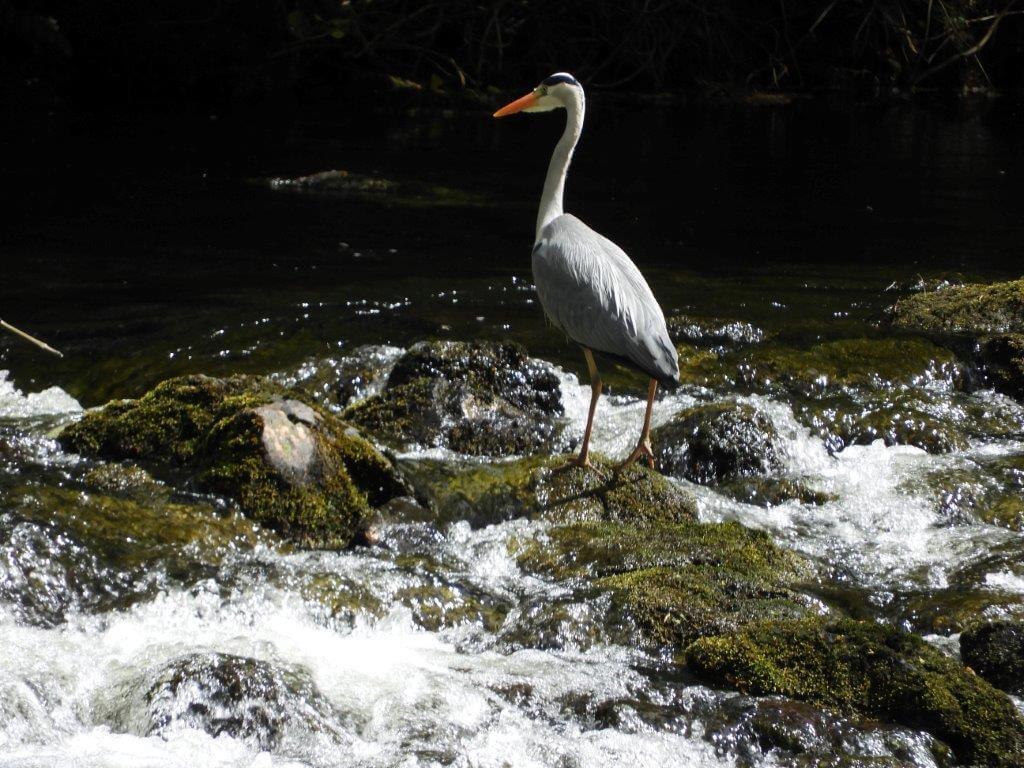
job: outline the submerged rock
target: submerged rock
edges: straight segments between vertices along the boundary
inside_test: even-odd
[[[839,389],[859,388],[870,389],[917,386],[933,383],[954,385],[963,378],[963,370],[952,352],[925,340],[902,338],[856,338],[825,342],[803,349],[773,345],[755,348],[740,364],[742,378],[748,382],[770,387],[778,384],[793,394],[814,397]]]
[[[560,580],[585,579],[597,589],[611,592],[613,604],[626,620],[637,624],[648,643],[681,646],[701,636],[734,630],[752,621],[803,616],[809,612],[811,601],[799,594],[793,585],[809,571],[799,556],[775,546],[764,532],[752,531],[736,523],[704,524],[695,522],[657,523],[644,527],[619,523],[590,521],[551,528],[546,537],[526,543],[518,556],[524,567]]]
[[[262,751],[272,751],[280,745],[288,727],[313,731],[330,728],[333,718],[331,705],[318,690],[308,674],[298,669],[280,668],[262,660],[221,653],[196,653],[176,659],[159,671],[144,696],[147,724],[145,735],[165,736],[179,729],[198,729],[214,737],[223,735],[242,740]]]
[[[1009,698],[915,635],[869,622],[814,618],[791,621],[774,621],[752,624],[736,633],[702,638],[689,645],[684,653],[688,667],[703,680],[758,695],[780,695],[925,730],[950,746],[960,762],[1007,768],[1020,765],[1024,757],[1024,722]]]
[[[1018,696],[1024,694],[1024,622],[1000,620],[988,623],[976,624],[963,631],[960,638],[961,657],[964,663],[992,684]]]
[[[674,485],[657,473],[635,463],[615,477],[611,461],[591,454],[592,469],[571,468],[559,471],[570,457],[528,458],[505,463],[461,466],[428,460],[403,462],[403,469],[416,490],[442,522],[466,520],[476,527],[520,517],[539,517],[560,522],[591,520],[645,522],[658,521],[676,522],[695,519],[696,502],[693,496]]]
[[[435,341],[416,344],[397,360],[381,393],[352,405],[344,412],[344,417],[384,441],[396,446],[415,445],[447,448],[469,455],[506,455],[528,453],[551,447],[561,430],[562,403],[558,378],[549,366],[529,358],[522,347],[513,343]]]
[[[243,377],[220,379],[203,376],[189,376],[164,382],[138,400],[115,402],[71,425],[59,438],[66,448],[86,455],[140,461],[170,479],[184,474],[198,490],[232,497],[247,516],[307,547],[343,547],[351,543],[363,527],[370,505],[378,505],[401,493],[401,485],[388,460],[335,416],[285,396],[285,391],[266,380]]]
[[[683,314],[675,314],[666,318],[667,327],[671,340],[676,343],[688,343],[705,347],[736,347],[747,346],[763,342],[769,336],[764,330],[748,322],[736,320],[726,320],[719,318],[700,317]]]
[[[844,392],[800,402],[793,408],[796,417],[822,439],[829,452],[838,452],[851,445],[868,445],[880,439],[888,446],[909,445],[937,454],[965,449],[969,444],[966,429],[970,426],[961,413],[952,410],[943,402],[934,402],[924,391],[911,389]]]
[[[772,507],[792,501],[812,505],[822,505],[838,499],[836,495],[816,489],[799,479],[784,477],[743,477],[729,482],[718,489],[741,502],[763,507]]]
[[[727,401],[697,406],[683,411],[666,424],[652,431],[652,440],[659,469],[667,474],[683,477],[702,484],[717,483],[743,476],[766,473],[779,467],[778,435],[769,418],[748,404]]]

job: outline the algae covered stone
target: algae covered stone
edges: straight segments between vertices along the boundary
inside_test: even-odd
[[[961,656],[964,663],[995,686],[1017,695],[1024,694],[1024,623],[1018,621],[998,620],[992,622],[975,624],[962,632],[960,639]]]
[[[585,520],[611,520],[643,523],[655,521],[675,522],[694,519],[696,515],[696,501],[692,495],[646,467],[635,463],[616,476],[611,461],[591,453],[592,469],[562,468],[570,457],[564,456],[550,458],[530,457],[508,462],[485,464],[459,464],[427,460],[402,462],[402,471],[441,522],[464,520],[479,526],[522,517],[542,518],[562,522]]]
[[[186,478],[195,489],[232,497],[247,516],[303,545],[319,547],[345,547],[359,534],[371,504],[378,505],[401,493],[401,484],[387,460],[334,415],[287,397],[287,391],[267,380],[251,377],[213,378],[205,376],[189,376],[164,382],[138,400],[116,402],[86,415],[59,437],[66,448],[88,455],[138,461],[170,480]]]
[[[1004,333],[1024,333],[1024,279],[1014,281],[986,284],[974,284],[944,287],[940,289],[912,294],[898,301],[890,310],[893,325],[898,328],[933,334],[964,334],[974,336]]]
[[[684,657],[690,670],[703,680],[758,695],[779,695],[924,730],[949,745],[961,762],[1009,768],[1020,765],[1024,757],[1024,722],[1009,698],[917,636],[871,622],[814,618],[791,621],[773,621],[753,624],[736,633],[702,638],[687,646]]]
[[[749,404],[726,401],[697,406],[683,411],[666,424],[654,430],[652,440],[659,469],[667,474],[686,478],[701,484],[717,483],[747,475],[764,474],[780,466],[778,445],[779,436],[770,419]]]
[[[445,447],[469,455],[506,455],[528,453],[551,448],[561,431],[562,402],[558,377],[548,365],[531,359],[520,345],[512,343],[436,341],[416,344],[397,360],[381,393],[350,405],[343,417],[382,440],[398,447],[410,445]]]
[[[647,643],[681,646],[698,637],[736,629],[748,623],[771,618],[790,618],[807,615],[811,604],[794,586],[808,575],[808,566],[798,555],[775,546],[766,534],[745,528],[737,523],[704,524],[690,521],[641,527],[612,522],[585,522],[552,528],[545,537],[527,543],[519,554],[520,563],[529,570],[544,573],[561,581],[585,579],[596,589],[610,592],[615,610],[639,628]]]

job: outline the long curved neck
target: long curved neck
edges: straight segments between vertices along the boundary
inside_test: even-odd
[[[570,100],[566,107],[567,116],[565,129],[552,154],[544,186],[537,220],[536,237],[539,241],[541,231],[544,227],[563,212],[563,195],[566,178],[573,152],[582,131],[585,109],[582,97]]]

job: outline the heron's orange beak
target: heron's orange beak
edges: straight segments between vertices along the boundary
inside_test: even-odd
[[[499,118],[519,112],[529,107],[534,105],[538,102],[539,98],[534,91],[506,105],[494,113],[493,117]]]

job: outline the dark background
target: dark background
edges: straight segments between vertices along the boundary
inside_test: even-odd
[[[493,99],[490,90],[530,83],[554,70],[571,69],[590,89],[731,97],[756,91],[836,91],[871,97],[936,90],[950,92],[1015,91],[1024,85],[1024,7],[1014,0],[617,0],[613,2],[521,0],[0,0],[0,94],[7,102],[52,107],[136,109],[172,105],[225,108],[333,103],[344,94],[386,91],[420,97]]]

